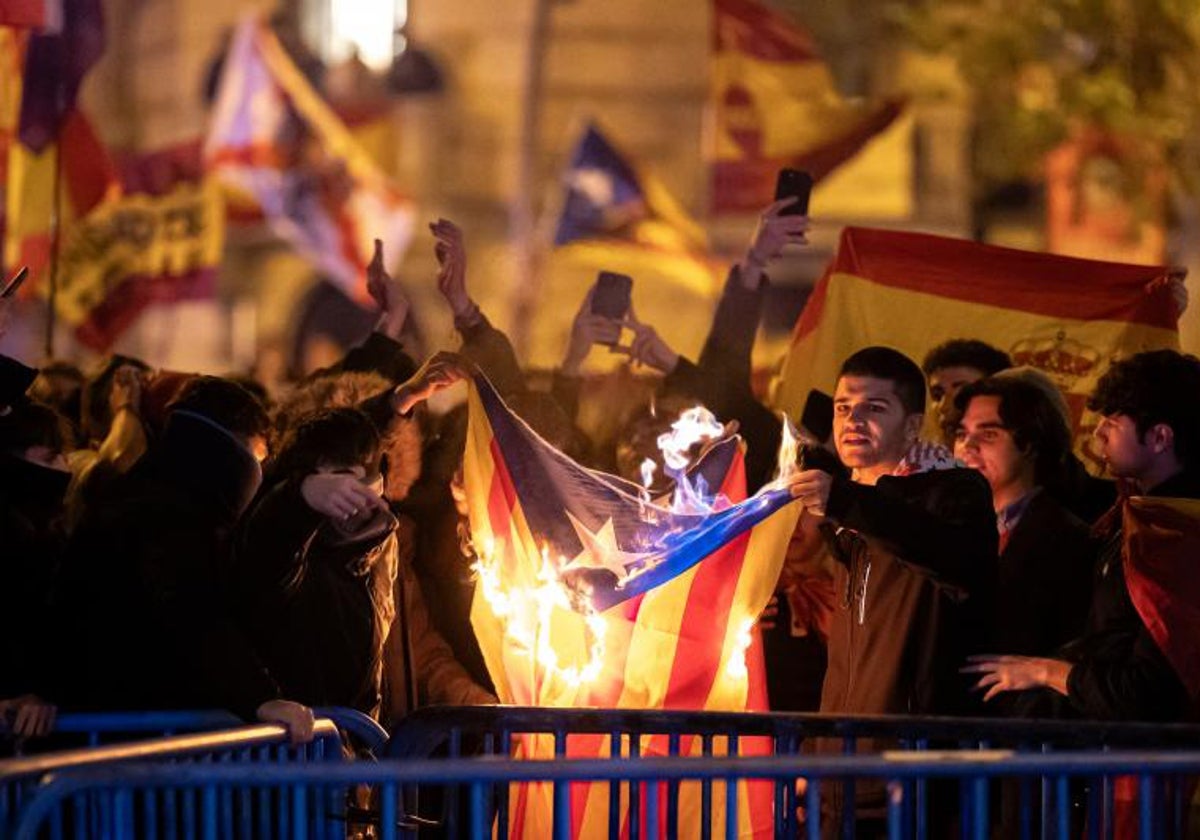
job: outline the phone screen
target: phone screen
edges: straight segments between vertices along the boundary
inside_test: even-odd
[[[806,171],[786,168],[780,170],[777,179],[775,201],[795,197],[800,199],[781,211],[780,215],[808,215],[809,201],[813,184],[813,178]]]
[[[627,275],[604,271],[599,274],[593,294],[591,308],[593,314],[616,320],[623,320],[630,309],[631,298],[632,278]]]

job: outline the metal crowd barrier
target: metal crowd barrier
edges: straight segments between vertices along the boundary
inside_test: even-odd
[[[313,742],[293,747],[283,726],[275,725],[258,725],[66,750],[0,761],[0,837],[8,835],[27,802],[30,794],[45,777],[76,769],[97,768],[103,772],[129,762],[231,763],[261,765],[265,763],[318,762],[340,761],[343,756],[343,741],[334,722],[324,717],[316,722]],[[72,814],[71,826],[84,837],[102,836],[99,832],[86,830],[97,826],[98,814],[82,810]],[[195,801],[185,800],[179,807],[195,810]]]
[[[570,782],[600,782],[613,787],[651,791],[642,808],[629,808],[628,836],[675,838],[670,810],[679,806],[656,795],[660,783],[732,786],[743,780],[766,780],[793,790],[798,777],[809,780],[802,802],[808,814],[821,814],[822,781],[877,779],[887,786],[886,832],[889,838],[921,837],[913,811],[927,806],[913,801],[915,784],[936,779],[957,780],[975,803],[963,837],[984,840],[990,836],[990,794],[1003,779],[1047,779],[1056,797],[1066,800],[1074,780],[1119,777],[1135,778],[1139,795],[1134,826],[1140,838],[1160,837],[1169,823],[1157,792],[1172,779],[1200,774],[1200,752],[1067,752],[1038,755],[999,751],[961,751],[857,756],[774,756],[755,758],[666,758],[536,761],[463,759],[357,762],[323,765],[131,765],[68,770],[45,782],[29,804],[13,836],[18,840],[48,837],[81,806],[98,815],[94,837],[311,837],[317,840],[340,835],[321,808],[342,791],[367,784],[380,792],[379,838],[392,840],[405,830],[396,806],[403,788],[421,782],[466,787],[470,807],[466,835],[475,840],[493,836],[493,793],[517,781],[554,783],[552,823],[554,840],[571,837]],[[729,840],[739,835],[738,797],[729,795],[720,809],[707,808],[701,816],[705,837],[715,828]],[[227,803],[248,796],[277,804],[274,824],[232,820]],[[164,822],[160,816],[169,803],[189,795],[198,806],[182,820]],[[1073,831],[1063,809],[1044,836],[1068,840]],[[790,814],[775,836],[796,837],[800,828]],[[1032,836],[1032,814],[1027,809],[1021,816],[1020,836]],[[822,836],[819,821],[809,820],[803,830],[808,839]],[[622,826],[609,824],[609,837],[621,836]],[[508,837],[507,826],[496,825],[496,837]]]
[[[194,710],[159,710],[80,712],[65,712],[56,717],[53,732],[55,747],[90,746],[155,736],[170,736],[182,733],[202,732],[243,726],[247,722],[229,711],[214,709]],[[342,707],[321,707],[313,710],[316,717],[330,718],[342,730],[353,735],[359,745],[373,754],[381,754],[389,738],[388,734],[374,719],[356,710]],[[0,719],[0,737],[8,736],[4,721]]]
[[[803,713],[737,713],[646,710],[573,709],[482,706],[478,707],[431,707],[417,710],[396,726],[385,754],[390,758],[423,758],[444,754],[453,759],[463,755],[510,756],[518,738],[531,735],[551,736],[554,755],[569,756],[572,735],[609,735],[609,758],[646,753],[648,744],[669,757],[682,756],[698,740],[702,757],[738,753],[738,746],[756,738],[770,756],[797,756],[806,740],[817,738],[837,739],[842,755],[857,755],[862,741],[883,742],[900,750],[921,752],[933,749],[983,750],[1005,749],[1042,755],[1066,749],[1200,749],[1200,725],[902,716],[838,716]],[[1068,808],[1057,806],[1056,790],[1046,779],[1022,782],[1012,794],[1019,806],[1039,811],[1042,836],[1051,836],[1052,826]],[[1093,781],[1082,794],[1089,830],[1113,824],[1114,780],[1108,777]],[[795,791],[778,781],[774,791],[776,834],[786,834]],[[455,834],[464,790],[452,785],[444,790],[443,807],[436,819],[444,820],[451,835]],[[924,779],[915,781],[910,801],[916,804],[917,834],[924,836],[920,821],[929,792]],[[977,800],[959,790],[960,836],[966,836]],[[500,827],[508,826],[509,790],[499,789],[495,802]],[[842,834],[853,836],[855,809],[845,808]],[[629,792],[631,808],[638,809],[646,792],[635,786]],[[855,802],[855,780],[850,777],[844,786],[846,801]],[[669,804],[678,801],[678,783],[668,782],[666,793]],[[615,810],[615,790],[610,788],[610,811]],[[410,805],[418,798],[409,790]]]

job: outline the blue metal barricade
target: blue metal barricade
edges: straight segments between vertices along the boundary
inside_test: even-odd
[[[1002,781],[1046,779],[1055,797],[1066,800],[1073,782],[1099,777],[1135,779],[1139,797],[1132,827],[1142,839],[1166,836],[1172,817],[1159,793],[1176,778],[1200,774],[1200,752],[1133,751],[1036,753],[958,751],[888,753],[871,756],[793,756],[522,761],[501,758],[359,762],[321,765],[137,764],[66,770],[49,779],[30,801],[13,837],[18,840],[55,836],[56,829],[79,813],[95,814],[92,837],[328,837],[334,829],[321,807],[339,792],[366,784],[380,791],[383,815],[378,837],[391,840],[405,830],[395,819],[399,791],[419,782],[465,787],[470,816],[464,834],[476,840],[492,836],[493,818],[489,805],[493,791],[514,782],[546,782],[562,787],[574,782],[595,782],[630,790],[667,784],[708,784],[718,789],[746,780],[763,780],[794,788],[797,778],[809,781],[803,800],[808,815],[821,813],[822,783],[851,779],[878,781],[887,787],[886,835],[892,838],[920,837],[915,811],[925,806],[909,801],[915,782],[945,779],[958,783],[975,799],[964,837],[990,837],[989,794]],[[662,813],[675,807],[655,797],[644,809],[630,809],[629,835],[675,838],[671,828],[689,815]],[[737,796],[728,796],[723,807],[706,806],[699,821],[728,839],[738,836]],[[237,821],[226,804],[247,795],[264,804],[265,822]],[[555,795],[551,820],[554,840],[564,840],[572,833],[570,802]],[[195,806],[185,819],[163,820],[168,803],[190,797]],[[1058,818],[1046,836],[1065,840],[1073,834],[1069,820]],[[1020,837],[1033,834],[1034,811],[1026,807],[1021,814]],[[811,820],[802,828],[809,838],[820,837],[819,821]],[[800,827],[793,823],[776,836],[795,837]]]
[[[130,762],[254,763],[279,762],[341,761],[343,742],[336,725],[329,718],[316,721],[315,736],[310,744],[291,746],[285,729],[277,725],[257,725],[61,751],[0,761],[0,836],[6,836],[20,813],[30,792],[44,777],[71,769],[91,767],[110,767]],[[185,811],[195,807],[195,801],[185,799],[170,803],[170,808]],[[76,826],[87,824],[80,814]]]
[[[550,736],[556,755],[570,754],[568,740],[577,735],[609,735],[611,757],[638,753],[645,744],[668,756],[681,756],[681,745],[700,743],[702,756],[726,753],[731,743],[753,743],[757,749],[779,756],[796,755],[805,743],[815,738],[834,739],[843,755],[857,755],[865,741],[917,752],[929,749],[1009,749],[1020,752],[1047,753],[1064,749],[1138,748],[1200,749],[1200,727],[1194,725],[901,716],[838,716],[796,713],[738,713],[647,710],[567,709],[494,706],[490,707],[434,707],[418,710],[395,727],[386,754],[394,758],[423,758],[446,753],[451,759],[467,753],[508,756],[517,739],[532,735]],[[1025,781],[1003,792],[1016,808],[1025,803],[1040,812],[1046,833],[1065,810],[1055,806],[1055,792],[1047,782]],[[1091,827],[1112,816],[1113,779],[1101,777],[1074,794],[1085,800]],[[464,791],[453,787],[445,790],[440,811],[431,814],[415,805],[419,791],[410,790],[407,801],[417,813],[445,821],[452,834],[459,819]],[[795,790],[780,781],[774,791],[777,834],[787,834],[797,806]],[[931,828],[922,823],[931,791],[924,778],[910,780],[905,801],[923,835]],[[957,795],[962,834],[981,798],[965,788]],[[510,816],[507,788],[498,790],[496,808],[502,829]],[[854,779],[847,781],[842,792],[847,802],[856,802]],[[846,833],[852,828],[855,808],[843,808]],[[677,785],[666,786],[668,804],[677,797]],[[704,783],[704,802],[711,802],[711,785]],[[642,792],[635,788],[628,794],[635,803]]]

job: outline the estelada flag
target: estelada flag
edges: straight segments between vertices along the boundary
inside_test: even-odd
[[[121,191],[64,228],[60,256],[60,287],[55,301],[63,321],[74,326],[78,340],[96,351],[106,351],[148,306],[213,296],[224,244],[224,214],[219,186],[204,171],[199,140],[148,153],[122,156],[118,161]]]
[[[638,319],[654,325],[666,342],[682,354],[698,354],[703,336],[690,325],[708,322],[729,266],[711,255],[704,230],[649,167],[641,164],[595,123],[585,124],[562,172],[559,205],[549,218],[553,246],[542,274],[538,306],[547,316],[533,319],[527,356],[531,364],[551,367],[558,363],[573,314],[599,271],[605,270],[627,274],[634,278],[633,303]]]
[[[116,189],[116,172],[91,125],[76,106],[76,97],[84,75],[104,50],[104,31],[99,0],[64,0],[44,28],[34,29],[0,26],[0,253],[0,261],[8,275],[21,265],[30,268],[30,278],[22,288],[22,296],[44,291],[57,225],[61,229],[93,208]]]
[[[788,167],[805,170],[818,180],[855,155],[869,139],[886,129],[902,110],[901,102],[865,103],[847,100],[837,90],[828,67],[821,59],[809,33],[785,16],[755,0],[714,0],[711,87],[710,97],[714,119],[711,207],[715,214],[758,211],[772,199],[778,169]]]
[[[206,163],[227,189],[232,203],[256,206],[273,230],[355,301],[369,302],[365,281],[366,268],[373,255],[373,239],[384,239],[389,269],[394,269],[412,237],[414,215],[412,203],[383,173],[289,57],[274,33],[258,17],[248,17],[237,27],[224,64],[205,148]]]
[[[957,338],[979,339],[1008,353],[1015,365],[1036,367],[1057,383],[1071,409],[1078,451],[1097,470],[1101,463],[1088,446],[1096,418],[1085,410],[1087,398],[1112,359],[1147,350],[1178,347],[1177,317],[1165,267],[1108,263],[1006,248],[932,235],[849,227],[843,231],[837,253],[814,288],[797,322],[774,400],[778,408],[799,413],[811,388],[833,393],[840,364],[855,351],[871,345],[890,345],[919,363],[938,343]]]
[[[532,706],[764,711],[767,707],[761,641],[754,624],[771,595],[800,512],[783,488],[771,487],[747,500],[742,450],[736,438],[717,444],[693,470],[693,482],[713,504],[712,512],[677,513],[642,496],[620,479],[581,467],[543,441],[506,408],[486,379],[477,376],[471,384],[464,469],[472,542],[479,560],[472,623],[501,701]],[[620,812],[610,815],[608,785],[571,785],[572,837],[606,836],[610,819],[619,822],[624,837],[630,821],[629,802],[623,793]],[[515,837],[550,837],[552,785],[519,785],[512,792],[512,823]],[[773,827],[770,785],[739,783],[739,836],[770,836]],[[679,836],[699,836],[700,787],[691,783],[680,788]],[[566,744],[570,757],[608,757],[613,747],[608,736],[575,735]],[[553,739],[534,737],[520,741],[517,754],[531,758],[554,757]],[[637,745],[641,755],[666,755],[668,746],[664,737],[645,737]],[[723,790],[715,786],[713,816],[720,832],[725,815]],[[755,739],[742,739],[740,754],[765,754],[769,746]],[[700,755],[703,745],[696,739],[680,744],[682,755]],[[657,826],[642,836],[658,836],[665,826]],[[627,744],[616,746],[616,754],[630,754]]]

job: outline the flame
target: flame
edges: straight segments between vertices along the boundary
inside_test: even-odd
[[[782,416],[782,429],[781,440],[778,452],[776,473],[774,483],[783,483],[804,469],[803,464],[797,462],[802,441],[799,433],[785,412]]]
[[[477,559],[471,568],[475,572],[481,593],[495,616],[503,622],[506,639],[532,657],[544,670],[547,677],[560,679],[572,689],[595,682],[601,674],[606,650],[607,621],[588,604],[583,607],[585,625],[591,640],[588,660],[582,667],[577,664],[561,665],[551,637],[552,618],[556,608],[577,614],[579,608],[572,603],[572,594],[562,582],[558,570],[567,562],[563,557],[553,562],[546,547],[542,547],[536,586],[506,586],[501,577],[494,540],[489,537],[483,541],[482,550],[477,552]]]
[[[652,487],[657,469],[657,464],[652,458],[645,458],[640,466],[640,470],[643,487],[648,489]]]
[[[746,654],[752,642],[752,633],[755,623],[755,619],[747,618],[742,621],[735,635],[734,646],[726,663],[725,671],[728,678],[741,680],[748,678],[748,669],[746,661]]]
[[[711,412],[701,406],[696,406],[683,412],[673,424],[670,431],[658,436],[657,443],[669,472],[681,472],[691,464],[690,449],[696,444],[719,439],[724,433],[724,427]]]

